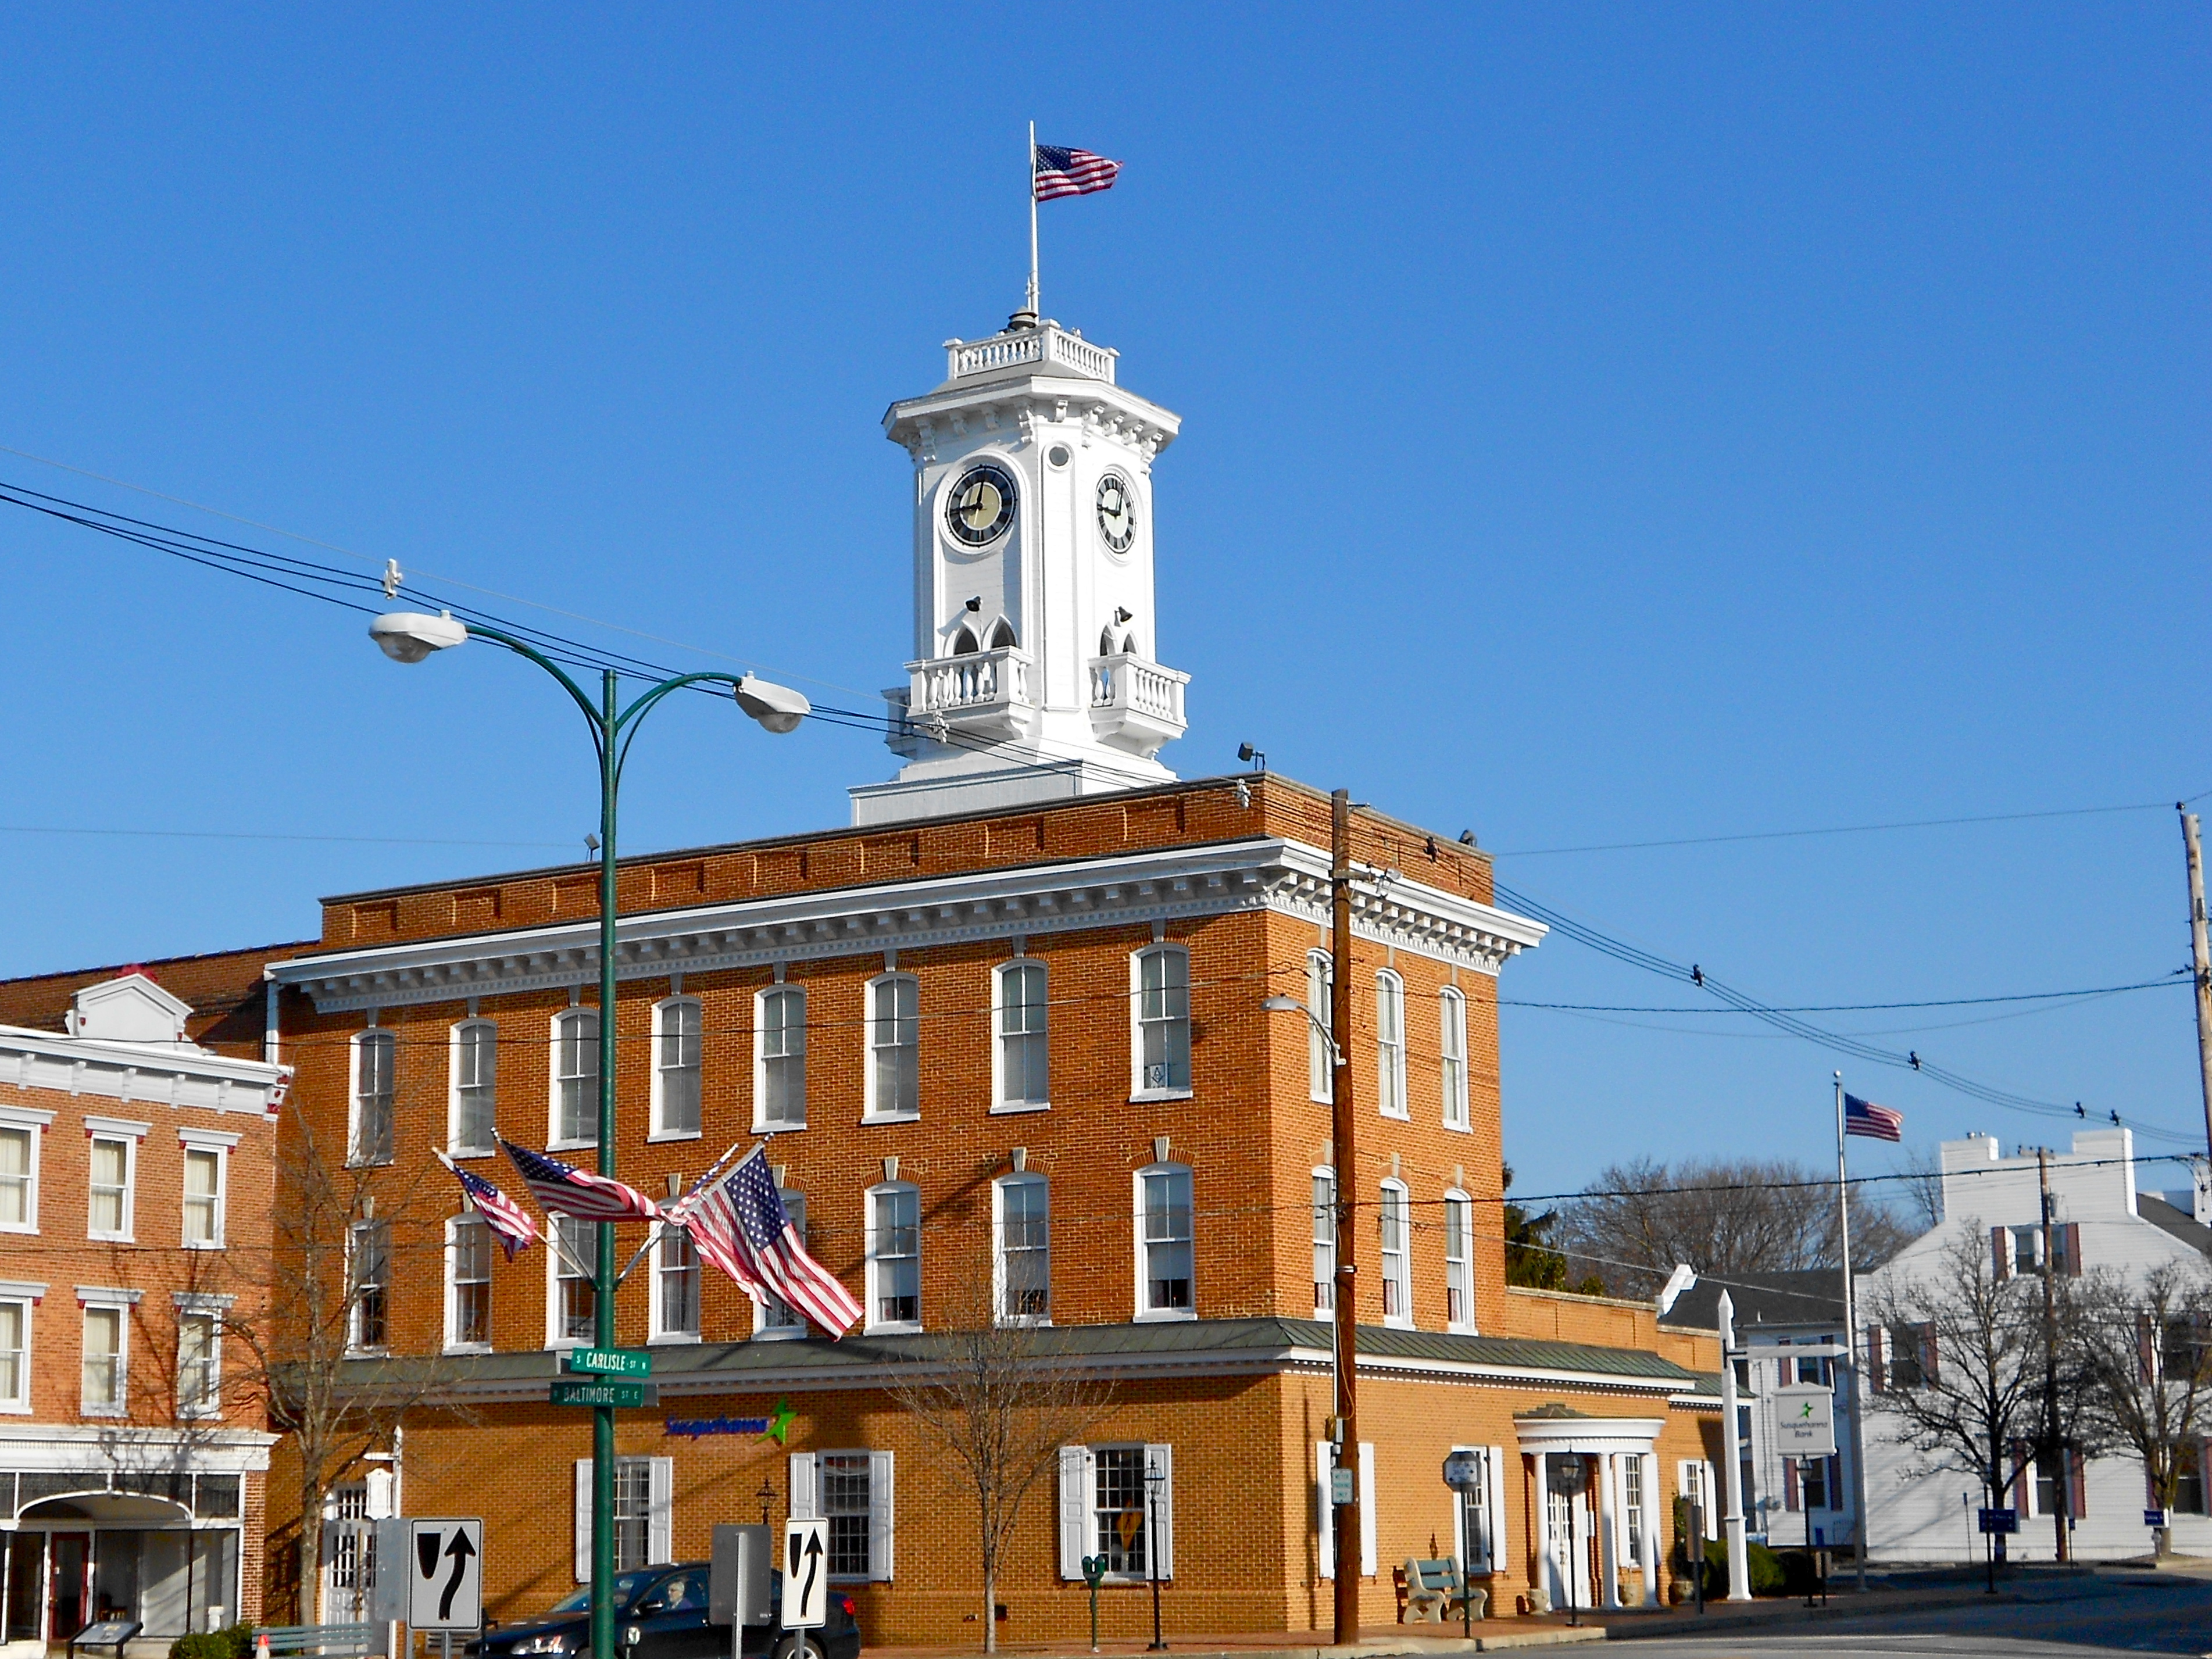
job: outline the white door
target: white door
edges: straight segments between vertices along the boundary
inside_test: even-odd
[[[1591,1536],[1591,1518],[1585,1496],[1579,1493],[1571,1498],[1552,1490],[1547,1493],[1547,1516],[1551,1542],[1549,1589],[1554,1611],[1565,1611],[1569,1607],[1568,1586],[1572,1585],[1573,1606],[1587,1613],[1592,1607],[1590,1583],[1587,1569]]]

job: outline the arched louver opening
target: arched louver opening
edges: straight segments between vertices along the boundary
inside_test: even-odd
[[[977,640],[970,629],[963,624],[956,635],[952,641],[951,654],[957,656],[977,653],[979,647]]]
[[[1010,622],[1002,617],[996,623],[991,631],[989,638],[989,647],[993,649],[1015,647],[1018,643],[1016,634]]]

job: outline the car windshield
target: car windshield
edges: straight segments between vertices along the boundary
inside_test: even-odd
[[[614,1599],[618,1609],[626,1608],[637,1594],[659,1575],[656,1572],[634,1571],[619,1575],[615,1581]],[[587,1612],[590,1608],[592,1594],[590,1587],[586,1585],[556,1603],[550,1611],[553,1615],[568,1614]]]

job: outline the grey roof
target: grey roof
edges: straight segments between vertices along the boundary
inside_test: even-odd
[[[1782,1326],[1839,1325],[1845,1315],[1840,1268],[1763,1273],[1738,1272],[1724,1279],[1700,1277],[1677,1297],[1662,1322],[1701,1330],[1717,1330],[1719,1295],[1725,1290],[1732,1299],[1737,1328],[1762,1325]]]
[[[2212,1229],[2197,1222],[2190,1212],[2179,1208],[2155,1194],[2138,1192],[2136,1195],[2138,1214],[2141,1218],[2199,1252],[2212,1256]]]

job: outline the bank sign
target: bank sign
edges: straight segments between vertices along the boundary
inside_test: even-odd
[[[773,1438],[780,1444],[786,1443],[788,1430],[796,1415],[786,1400],[779,1397],[771,1413],[760,1417],[719,1415],[707,1418],[665,1419],[664,1432],[666,1437],[692,1439],[724,1436],[745,1436]]]
[[[1833,1455],[1837,1452],[1832,1390],[1817,1385],[1790,1385],[1778,1388],[1774,1394],[1777,1453],[1784,1456],[1819,1457]]]

